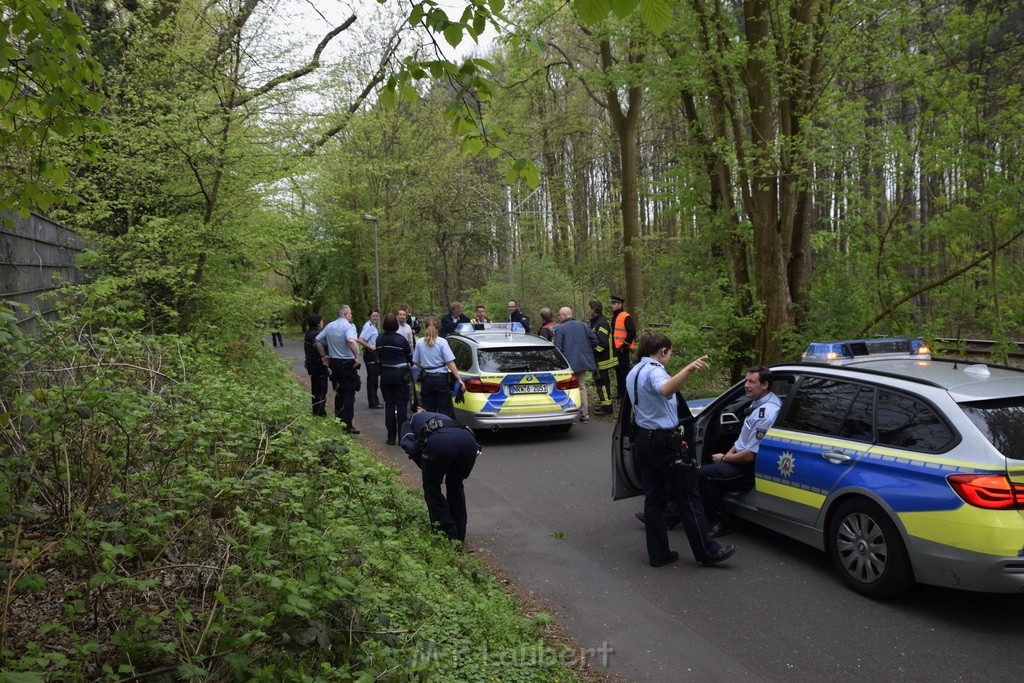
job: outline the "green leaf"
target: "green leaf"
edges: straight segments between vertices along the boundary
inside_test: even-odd
[[[452,47],[457,47],[462,41],[464,29],[461,25],[452,23],[445,27],[443,32],[446,40]]]
[[[610,11],[610,7],[609,0],[572,0],[572,5],[580,19],[585,25],[590,25],[603,20],[607,17]]]
[[[672,18],[672,12],[667,0],[639,0],[641,14],[645,23],[650,30],[657,35],[663,33],[670,23]]]
[[[626,18],[636,7],[639,0],[608,0],[612,11],[618,18]]]

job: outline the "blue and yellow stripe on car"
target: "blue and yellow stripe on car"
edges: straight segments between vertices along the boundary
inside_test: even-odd
[[[529,413],[542,412],[549,412],[556,409],[564,410],[577,407],[577,402],[572,395],[572,390],[558,389],[557,382],[569,379],[572,375],[571,371],[554,373],[515,373],[477,376],[481,381],[501,385],[501,390],[494,393],[484,393],[466,392],[465,397],[465,404],[459,408],[471,412],[499,414],[503,412]],[[526,384],[543,384],[551,387],[545,392],[516,394],[512,393],[511,386]]]

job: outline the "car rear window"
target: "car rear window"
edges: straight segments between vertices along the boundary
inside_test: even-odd
[[[1024,397],[1012,397],[1014,398],[960,404],[965,413],[999,452],[1006,457],[1020,460],[1024,458]]]
[[[480,371],[487,373],[537,372],[554,372],[568,369],[568,365],[556,348],[552,347],[524,347],[520,348],[484,349],[478,350],[478,356]]]

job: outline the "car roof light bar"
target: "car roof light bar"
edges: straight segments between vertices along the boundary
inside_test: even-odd
[[[513,333],[524,333],[524,326],[518,322],[487,323],[471,322],[469,323],[461,323],[456,326],[456,333],[461,334],[470,334],[483,331]]]
[[[930,349],[921,338],[891,337],[887,338],[851,340],[828,342],[811,342],[801,358],[805,362],[819,362],[838,363],[849,362],[867,357],[874,358],[898,358],[922,360],[931,360]]]

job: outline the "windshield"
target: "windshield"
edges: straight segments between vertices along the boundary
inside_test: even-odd
[[[549,372],[560,371],[568,369],[567,363],[557,349],[553,347],[525,347],[521,348],[511,348],[479,350],[478,354],[480,373]]]
[[[1007,458],[1024,459],[1024,397],[1013,397],[1013,398],[961,404],[962,409],[992,444]]]

